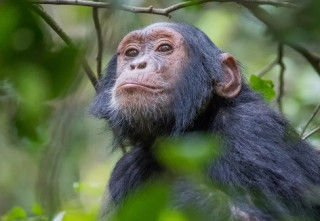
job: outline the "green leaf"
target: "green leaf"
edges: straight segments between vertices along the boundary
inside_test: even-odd
[[[2,217],[2,220],[7,221],[15,220],[19,219],[23,219],[27,217],[25,210],[23,208],[16,206],[17,207],[13,207],[6,215]]]
[[[34,204],[32,207],[32,211],[34,215],[38,215],[39,216],[43,215],[43,211],[41,206],[38,204]]]
[[[131,195],[111,220],[114,221],[137,220],[141,221],[158,220],[161,215],[166,209],[168,199],[169,195],[169,186],[163,183],[154,183],[151,185],[147,185],[135,194]]]
[[[187,221],[189,220],[182,212],[174,210],[166,210],[168,211],[164,211],[159,218],[158,221]]]
[[[77,210],[79,211],[67,211],[63,214],[62,212],[61,216],[63,216],[63,221],[91,221],[96,220],[96,217],[91,214],[89,214],[82,210]]]
[[[201,172],[203,168],[208,162],[216,157],[220,154],[220,149],[218,144],[214,138],[210,135],[198,134],[189,134],[183,137],[173,138],[167,138],[159,142],[157,146],[157,156],[161,162],[165,165],[167,165],[170,169],[189,174],[190,173],[196,173]]]
[[[273,98],[275,97],[274,85],[272,81],[270,80],[264,80],[257,76],[253,75],[251,75],[250,80],[250,82],[252,89],[258,92],[263,96],[265,100],[269,101]]]

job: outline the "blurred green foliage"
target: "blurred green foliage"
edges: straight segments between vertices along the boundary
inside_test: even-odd
[[[17,112],[12,119],[15,125],[14,130],[18,133],[19,137],[24,137],[33,141],[37,141],[41,137],[39,129],[45,121],[50,113],[50,108],[45,108],[45,102],[54,99],[69,90],[71,82],[74,80],[78,64],[76,59],[78,52],[70,48],[64,46],[52,50],[54,45],[45,40],[46,30],[40,25],[40,19],[29,10],[30,6],[22,0],[11,0],[4,2],[0,9],[1,18],[0,25],[0,68],[1,66],[0,78],[7,81],[2,81],[1,94],[5,98],[7,93],[11,94],[11,99],[16,99],[19,104]],[[12,98],[12,92],[5,91],[7,87],[15,90],[16,96]]]
[[[169,189],[167,185],[159,182],[158,184],[150,185],[146,187],[138,194],[129,199],[121,209],[117,213],[111,220],[140,220],[144,221],[151,220],[157,220],[166,209],[168,197],[169,197]]]
[[[320,42],[320,30],[319,25],[320,15],[319,10],[320,6],[320,2],[316,0],[305,0],[307,1],[302,1],[298,2],[303,6],[296,10],[286,11],[285,15],[281,10],[273,17],[274,25],[276,32],[276,37],[282,40],[305,42],[311,41],[314,42]]]
[[[23,208],[19,207],[13,207],[6,215],[1,218],[4,220],[12,220],[23,219],[27,218],[27,215]]]
[[[104,122],[93,119],[87,112],[87,108],[94,95],[93,87],[79,66],[79,58],[85,54],[92,68],[95,69],[96,43],[90,8],[70,6],[42,6],[84,51],[68,48],[51,29],[32,11],[28,2],[23,0],[5,0],[0,2],[0,176],[0,215],[2,220],[49,220],[55,217],[55,221],[64,220],[95,220],[106,183],[115,163],[121,156],[119,149],[111,153],[112,137],[110,130],[105,131]],[[121,11],[99,10],[105,44],[103,62],[104,66],[115,51],[120,39],[129,31],[159,21],[173,21],[193,24],[202,30],[223,50],[229,52],[242,62],[244,75],[249,77],[246,72],[257,74],[276,57],[277,45],[274,39],[297,41],[301,42],[316,52],[320,52],[319,36],[320,4],[318,0],[307,0],[301,9],[297,10],[277,8],[266,6],[262,7],[273,15],[276,35],[272,35],[261,22],[256,19],[245,9],[235,4],[225,4],[210,3],[173,12],[171,20],[157,15],[135,14]],[[224,214],[223,220],[230,219],[227,211],[229,196],[219,185],[207,183],[200,174],[201,170],[209,160],[219,156],[221,150],[208,147],[217,146],[217,141],[204,135],[165,140],[159,143],[158,156],[160,160],[169,170],[170,174],[157,182],[152,183],[131,198],[122,209],[112,216],[112,220],[143,220],[178,221],[193,220],[202,216],[205,221],[207,214],[202,211],[194,212],[191,207],[179,211],[168,207],[174,184],[173,176],[180,176],[186,178],[205,195],[209,193],[213,196],[209,200],[215,213]],[[320,78],[302,56],[286,47],[284,61],[286,66],[285,79],[284,113],[298,130],[303,126],[314,108],[320,101]],[[251,75],[250,82],[253,88],[259,92],[276,108],[274,97],[278,90],[279,67],[275,67],[262,78]],[[123,3],[138,6],[166,7],[181,1],[167,0],[163,1],[149,0],[124,0]],[[308,140],[320,148],[320,135],[316,134]],[[317,116],[310,125],[310,130],[320,124],[320,120]]]
[[[215,139],[211,135],[197,134],[188,134],[188,135],[176,138],[167,138],[163,140],[158,144],[157,153],[160,162],[169,167],[170,169],[175,170],[182,174],[197,173],[203,171],[209,160],[216,159],[220,154],[219,146]]]
[[[148,183],[131,195],[128,199],[109,220],[148,220],[171,221],[204,220],[230,220],[229,197],[224,193],[224,189],[220,186],[211,182],[207,182],[205,168],[223,153],[219,149],[218,141],[210,134],[192,133],[181,137],[171,138],[165,138],[157,141],[156,150],[156,155],[158,159],[167,169],[168,173],[161,177]],[[189,188],[206,198],[207,206],[199,210],[194,210],[199,207],[195,202],[191,201],[186,203],[183,207],[177,208],[172,208],[172,204],[177,201],[175,193],[181,182],[188,182]],[[217,147],[215,150],[211,147]]]

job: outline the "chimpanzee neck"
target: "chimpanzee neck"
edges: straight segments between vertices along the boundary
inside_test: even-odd
[[[193,122],[198,122],[187,129],[187,132],[204,131],[211,131],[218,134],[229,134],[229,131],[233,131],[232,127],[234,123],[236,125],[241,125],[240,130],[246,130],[247,127],[252,127],[258,129],[261,125],[257,122],[259,122],[262,116],[272,116],[279,120],[279,124],[283,126],[287,123],[279,114],[272,110],[264,100],[255,92],[250,89],[247,85],[243,85],[241,92],[234,98],[228,99],[222,98],[217,96],[213,97],[211,101],[204,112],[197,117]],[[257,123],[254,125],[252,124]]]
[[[188,132],[207,132],[211,129],[213,124],[214,124],[215,119],[221,108],[219,104],[221,104],[225,102],[222,98],[215,96],[214,96],[208,104],[206,109],[205,109],[193,120],[191,125],[189,125],[189,127],[183,131],[183,133]]]
[[[264,101],[260,95],[250,89],[248,86],[244,85],[242,90],[238,96],[227,101],[222,101],[220,106],[217,109],[214,118],[211,122],[211,126],[209,130],[230,140],[240,140],[247,139],[256,141],[259,143],[265,137],[273,137],[275,142],[285,139],[286,135],[291,134],[292,131],[288,123],[281,114],[275,111]],[[253,134],[257,139],[252,139]],[[274,132],[278,130],[278,134]]]

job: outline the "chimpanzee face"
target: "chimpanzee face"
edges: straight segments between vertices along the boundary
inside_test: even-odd
[[[145,29],[134,31],[125,36],[119,45],[117,53],[117,78],[114,86],[111,91],[112,95],[111,104],[112,108],[128,116],[142,120],[149,120],[170,114],[173,100],[175,87],[182,73],[183,67],[188,61],[187,56],[187,49],[181,34],[168,27],[154,27],[152,26]]]

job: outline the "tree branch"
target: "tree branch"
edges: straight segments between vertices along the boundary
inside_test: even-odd
[[[317,132],[320,131],[320,127],[318,127],[316,128],[303,137],[302,140],[305,140],[306,139]]]
[[[258,76],[261,77],[262,77],[272,69],[278,64],[278,56],[276,59],[269,64],[262,70],[259,72]]]
[[[282,99],[284,92],[284,77],[285,65],[283,61],[283,45],[281,44],[279,44],[278,49],[278,61],[277,61],[280,67],[279,82],[279,94],[277,98],[278,107],[281,112],[283,111],[282,104]]]
[[[284,93],[284,79],[285,65],[283,61],[284,52],[283,51],[283,45],[279,43],[278,48],[277,58],[273,61],[266,67],[257,75],[261,77],[268,72],[277,65],[281,66],[280,67],[279,82],[279,93],[277,99],[278,108],[282,113],[283,109],[282,104],[282,100]]]
[[[53,19],[43,10],[36,6],[32,6],[31,9],[43,19],[59,36],[68,46],[75,49],[76,48],[75,46],[69,37]],[[91,69],[86,59],[82,58],[81,64],[83,68],[91,82],[94,87],[96,86],[97,80],[94,73]]]
[[[221,2],[219,3],[228,2],[232,2],[240,4],[245,3],[264,5],[270,5],[278,7],[284,7],[295,8],[298,6],[292,2],[288,0],[287,1],[273,0],[211,0],[191,1],[187,1],[175,4],[166,8],[153,8],[152,6],[146,7],[138,7],[126,5],[120,5],[102,2],[97,2],[82,0],[32,0],[31,3],[36,4],[44,4],[61,5],[65,5],[84,6],[98,8],[113,8],[119,10],[131,12],[136,13],[143,13],[156,14],[160,15],[169,16],[170,13],[179,9],[191,6],[203,4],[209,2]]]
[[[103,45],[103,42],[101,29],[101,25],[100,25],[98,8],[93,8],[92,14],[93,16],[94,25],[96,30],[97,40],[97,55],[96,59],[97,63],[97,71],[98,79],[102,78],[101,77],[102,65]]]
[[[309,125],[320,109],[320,105],[319,103],[309,118],[306,124],[303,128],[301,132],[300,136],[301,138]]]
[[[273,20],[272,21],[272,17],[267,11],[256,5],[244,3],[241,5],[243,5],[250,10],[252,14],[266,25],[272,32],[277,33],[278,28],[277,25],[277,21]],[[309,50],[305,47],[301,45],[295,43],[289,42],[282,42],[282,44],[285,44],[295,50],[307,59],[310,64],[312,65],[316,72],[320,75],[320,55],[313,52]]]
[[[303,56],[304,56],[306,60],[310,63],[317,73],[320,75],[320,55],[315,53],[304,47],[300,45],[296,44],[288,44],[289,46],[298,52]]]

